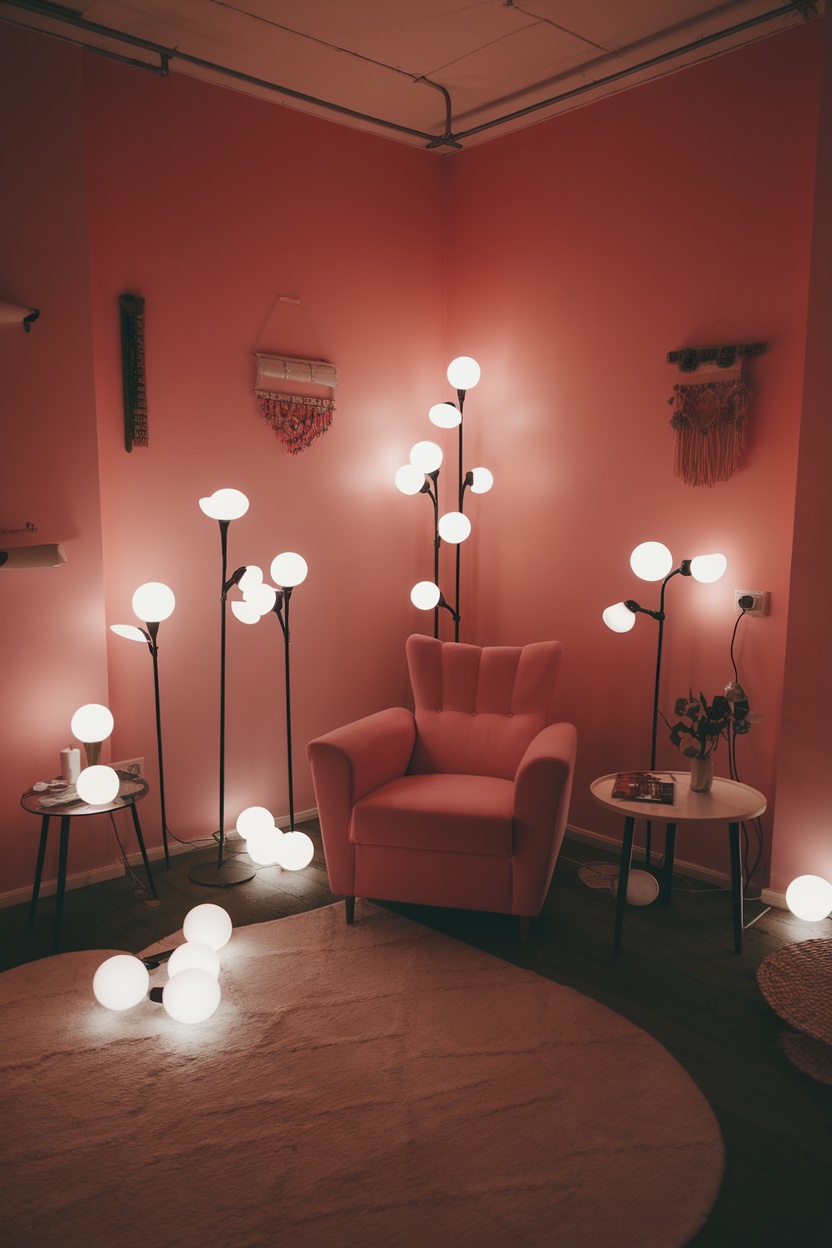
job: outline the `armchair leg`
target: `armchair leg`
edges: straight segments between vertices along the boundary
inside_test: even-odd
[[[355,896],[348,896],[345,899],[346,919],[346,923],[351,926],[354,922]]]
[[[530,920],[529,916],[520,915],[519,918],[519,927],[520,941],[525,944],[528,941]]]

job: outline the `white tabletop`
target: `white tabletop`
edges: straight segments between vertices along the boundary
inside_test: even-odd
[[[669,804],[612,799],[611,793],[616,777],[615,773],[596,779],[590,786],[591,795],[598,804],[620,814],[657,822],[676,824],[689,821],[733,823],[759,816],[766,810],[766,799],[762,793],[746,784],[715,776],[710,791],[705,793],[695,792],[690,789],[690,773],[682,771],[656,772],[660,777],[675,780],[674,804]]]

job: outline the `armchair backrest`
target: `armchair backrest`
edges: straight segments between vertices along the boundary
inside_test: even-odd
[[[550,720],[553,694],[562,658],[562,644],[554,641],[534,643],[520,647],[480,647],[415,635],[407,639],[406,652],[415,705],[417,738],[409,769],[410,774],[456,773],[512,779],[529,743]]]

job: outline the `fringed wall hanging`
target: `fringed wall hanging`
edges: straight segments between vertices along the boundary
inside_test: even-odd
[[[306,449],[331,426],[335,406],[333,397],[320,394],[321,389],[333,390],[337,384],[337,373],[334,365],[323,360],[255,352],[256,373],[255,392],[261,417],[272,429],[289,454],[295,455]],[[299,311],[300,300],[280,295],[277,302]]]
[[[130,453],[135,446],[148,447],[147,405],[145,381],[144,317],[144,299],[130,294],[125,294],[120,297],[124,413],[125,429],[125,449]]]
[[[746,421],[751,394],[741,375],[743,357],[761,354],[765,349],[764,343],[745,346],[690,349],[668,353],[668,362],[678,364],[680,371],[690,374],[696,372],[704,365],[708,377],[674,386],[674,395],[668,401],[674,411],[670,423],[674,435],[674,474],[690,486],[709,486],[730,479],[737,470],[745,442]]]

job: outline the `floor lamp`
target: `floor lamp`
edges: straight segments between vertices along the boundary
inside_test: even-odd
[[[645,614],[658,622],[658,631],[652,714],[650,770],[655,769],[664,624],[665,620],[665,593],[668,582],[676,575],[691,577],[703,583],[715,582],[721,578],[727,568],[727,561],[722,554],[705,555],[683,560],[674,569],[672,553],[661,543],[649,541],[641,544],[632,552],[630,562],[632,569],[639,578],[648,581],[661,581],[659,611],[653,611],[632,600],[619,602],[605,609],[603,616],[604,623],[614,632],[628,632],[633,628],[637,614]],[[645,859],[649,869],[651,862],[651,825],[649,820],[646,825]]]
[[[246,571],[245,566],[238,568],[228,579],[227,570],[227,536],[231,521],[244,515],[248,509],[249,503],[246,495],[235,489],[220,489],[210,496],[199,500],[199,505],[204,514],[218,521],[220,530],[222,569],[220,603],[221,620],[220,669],[218,857],[216,864],[206,863],[194,867],[188,874],[192,882],[211,887],[228,887],[243,883],[253,878],[256,872],[252,868],[224,859],[225,731],[226,682],[226,612],[228,591],[241,580]]]
[[[158,643],[157,639],[159,624],[171,615],[175,606],[175,596],[168,586],[160,582],[147,582],[140,586],[133,595],[132,606],[137,617],[145,622],[144,630],[133,625],[110,625],[111,631],[125,638],[147,643],[153,666],[157,748],[161,818],[166,868],[170,867],[168,839],[169,834],[166,816],[164,771],[158,662]]]

